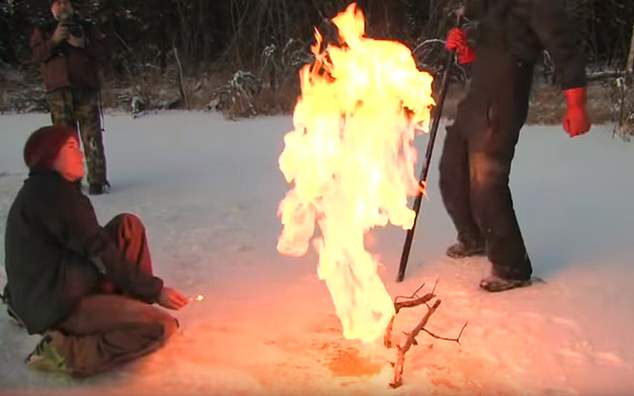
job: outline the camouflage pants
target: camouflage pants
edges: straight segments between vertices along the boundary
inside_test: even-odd
[[[48,93],[47,97],[51,113],[53,125],[65,125],[79,130],[86,160],[87,180],[88,184],[105,184],[107,180],[106,163],[98,103],[97,91],[81,89],[62,88]]]

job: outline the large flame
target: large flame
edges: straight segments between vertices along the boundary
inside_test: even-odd
[[[342,325],[345,338],[370,342],[381,336],[394,311],[393,304],[377,272],[380,261],[364,249],[364,236],[372,228],[390,223],[408,230],[413,225],[414,213],[407,205],[408,196],[417,194],[418,183],[413,171],[417,154],[413,144],[416,129],[427,127],[433,100],[431,94],[432,76],[418,70],[409,49],[401,43],[364,38],[364,16],[354,3],[332,20],[338,29],[340,45],[324,44],[320,32],[315,30],[316,43],[311,47],[316,59],[313,65],[307,65],[300,70],[301,94],[294,111],[294,130],[285,135],[285,148],[279,159],[280,169],[293,187],[279,205],[279,214],[284,227],[277,246],[279,253],[300,256],[306,253],[317,223],[322,235],[314,237],[313,244],[319,254],[318,276],[326,282]]]

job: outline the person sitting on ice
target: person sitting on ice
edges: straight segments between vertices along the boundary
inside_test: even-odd
[[[24,160],[30,171],[9,212],[6,225],[5,253],[7,280],[5,295],[11,315],[31,334],[43,334],[43,338],[25,361],[32,368],[61,371],[77,377],[84,377],[108,370],[119,364],[149,353],[159,348],[178,328],[177,320],[153,303],[175,311],[186,305],[188,300],[181,292],[165,286],[160,278],[154,276],[145,229],[140,219],[133,214],[119,214],[104,226],[100,226],[90,200],[81,191],[80,181],[84,174],[83,158],[77,133],[66,126],[47,126],[32,132],[24,147]]]

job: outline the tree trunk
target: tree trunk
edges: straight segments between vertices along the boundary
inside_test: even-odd
[[[632,38],[630,42],[630,53],[628,57],[627,58],[627,65],[625,69],[630,73],[634,73],[634,23],[632,26]]]

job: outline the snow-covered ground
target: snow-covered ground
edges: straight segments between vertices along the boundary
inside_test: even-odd
[[[106,116],[106,146],[112,193],[92,199],[102,223],[122,210],[141,215],[148,229],[156,272],[169,284],[191,295],[204,294],[205,301],[195,302],[176,314],[183,327],[161,351],[102,376],[80,381],[28,370],[21,361],[39,340],[15,328],[0,311],[0,394],[181,395],[311,395],[315,394],[398,395],[634,395],[634,343],[630,338],[634,328],[634,200],[634,146],[611,137],[608,126],[594,128],[588,136],[570,140],[559,127],[526,127],[522,134],[511,178],[516,208],[536,274],[546,283],[498,294],[488,294],[477,289],[478,280],[490,269],[485,259],[454,261],[443,256],[445,247],[454,240],[453,229],[438,194],[436,164],[430,178],[432,183],[415,240],[405,283],[394,282],[405,232],[393,227],[378,231],[368,238],[370,250],[383,258],[382,276],[392,296],[412,293],[423,281],[430,285],[438,278],[438,293],[443,302],[427,328],[442,335],[455,336],[465,321],[469,323],[459,345],[420,334],[419,343],[406,357],[404,385],[395,390],[389,388],[395,352],[378,344],[370,346],[344,340],[326,286],[317,279],[315,253],[299,259],[280,256],[275,247],[281,227],[275,211],[287,188],[276,163],[283,146],[282,136],[291,129],[291,117],[271,117],[235,122],[224,121],[218,114],[173,112],[132,120],[126,115]],[[4,224],[9,207],[26,174],[20,157],[27,133],[48,122],[47,115],[4,115],[0,117],[0,240],[4,240]],[[420,309],[399,313],[395,333],[411,329],[422,316]],[[0,270],[0,287],[7,278]],[[419,137],[418,144],[423,147],[427,138]],[[440,153],[441,138],[434,163]],[[0,248],[0,264],[5,252]]]

